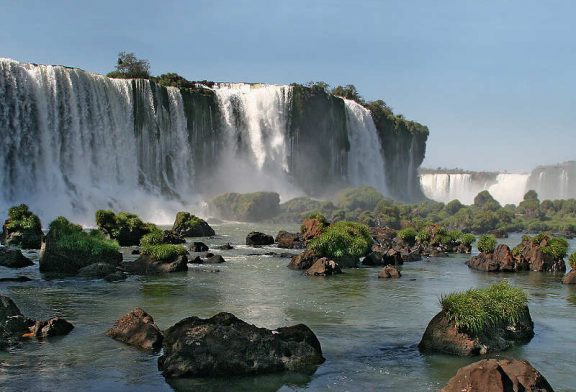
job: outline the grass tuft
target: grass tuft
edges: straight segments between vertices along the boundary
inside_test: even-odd
[[[182,256],[187,253],[186,249],[182,245],[164,244],[151,244],[147,245],[141,245],[141,254],[149,256],[156,260],[163,262],[171,262],[175,260],[178,256]]]

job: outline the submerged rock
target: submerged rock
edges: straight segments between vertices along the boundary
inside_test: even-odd
[[[381,270],[379,271],[378,276],[379,279],[398,278],[402,277],[401,276],[401,273],[394,266],[388,265]]]
[[[220,255],[215,255],[211,253],[208,253],[205,258],[201,258],[200,256],[196,256],[190,263],[195,264],[217,264],[224,263],[225,259]]]
[[[186,255],[177,256],[173,261],[165,261],[157,260],[148,255],[141,255],[138,259],[133,262],[126,262],[122,263],[122,266],[126,272],[139,275],[150,275],[166,273],[179,272],[188,271],[188,266],[187,268],[188,259]]]
[[[18,276],[16,277],[6,277],[0,278],[0,282],[25,282],[32,281],[32,279],[28,277],[24,276]]]
[[[215,232],[212,228],[206,221],[187,212],[178,212],[174,223],[172,229],[173,232],[181,236],[186,237],[205,237],[214,236]]]
[[[84,267],[79,270],[77,275],[81,277],[92,278],[104,278],[107,276],[116,272],[116,266],[108,263],[95,263]]]
[[[306,326],[302,324],[277,329],[273,331],[246,323],[229,313],[220,313],[206,320],[191,316],[179,322],[165,331],[163,350],[164,354],[159,358],[158,365],[164,376],[168,378],[181,377],[199,377],[244,375],[304,370],[324,362],[320,344],[313,332]]]
[[[231,250],[235,248],[229,243],[227,243],[216,247],[216,249],[223,250]]]
[[[340,266],[333,260],[323,257],[315,261],[311,267],[306,270],[305,275],[310,276],[329,276],[343,273]]]
[[[4,247],[0,246],[0,266],[11,268],[21,268],[33,265],[34,263],[30,259],[26,258],[18,248],[10,247]]]
[[[191,251],[196,252],[207,252],[209,249],[209,247],[205,244],[202,242],[193,242],[193,247],[192,245]]]
[[[141,308],[136,308],[123,316],[114,323],[113,327],[109,329],[106,333],[109,337],[124,343],[146,350],[155,350],[161,347],[163,339],[162,333],[158,327],[154,322],[153,318]]]
[[[552,388],[546,379],[527,361],[523,361],[512,359],[485,359],[460,368],[455,376],[451,378],[441,392],[485,391],[494,392],[553,392]]]
[[[246,245],[251,246],[261,246],[270,245],[274,244],[274,238],[270,235],[265,234],[260,232],[251,232],[247,235],[246,240]]]

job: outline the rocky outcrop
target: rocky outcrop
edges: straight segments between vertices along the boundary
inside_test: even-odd
[[[306,241],[310,241],[315,238],[321,235],[325,230],[328,225],[324,220],[316,218],[306,218],[301,226],[301,236],[302,240]]]
[[[564,284],[576,284],[576,270],[572,270],[569,272],[563,277],[562,282]]]
[[[423,352],[438,352],[455,355],[464,356],[472,356],[489,353],[503,351],[509,348],[515,344],[526,343],[530,341],[534,335],[534,326],[527,306],[522,317],[513,324],[500,325],[496,325],[478,335],[472,334],[458,328],[454,322],[449,319],[446,313],[442,311],[433,318],[428,325],[421,341],[418,347]]]
[[[114,323],[113,327],[108,330],[106,334],[114,339],[124,343],[130,345],[146,350],[153,350],[160,349],[163,339],[162,332],[154,322],[153,318],[141,308],[136,308],[123,316]]]
[[[290,262],[288,268],[296,270],[306,270],[310,268],[319,257],[314,251],[307,249],[298,255],[292,257]]]
[[[400,265],[403,264],[404,259],[403,259],[401,251],[394,248],[385,249],[381,246],[377,244],[372,245],[372,250],[362,261],[362,265],[373,266]]]
[[[256,222],[271,218],[277,215],[281,211],[279,206],[280,200],[279,194],[274,192],[256,192],[252,193],[226,193],[218,196],[209,201],[208,205],[211,213],[221,219],[248,222]]]
[[[521,244],[517,247],[518,251],[518,261],[529,264],[529,270],[539,272],[563,272],[567,269],[563,259],[556,259],[552,254],[544,252],[544,250],[548,244],[548,240],[544,239],[539,245],[530,240],[523,240]]]
[[[489,391],[490,392],[553,392],[552,388],[546,379],[527,361],[523,361],[512,359],[485,359],[460,368],[455,376],[451,378],[441,392]]]
[[[378,272],[378,277],[379,279],[400,278],[401,274],[399,270],[393,266],[389,265],[388,265]]]
[[[132,262],[126,262],[122,263],[122,268],[129,273],[139,275],[151,275],[178,272],[183,272],[188,270],[188,259],[186,255],[177,256],[174,260],[166,261],[158,260],[148,255],[141,255],[138,259]]]
[[[227,244],[220,245],[216,247],[216,249],[223,250],[231,250],[235,248],[229,243],[225,243]]]
[[[251,246],[261,246],[270,245],[274,244],[274,239],[272,236],[259,232],[251,232],[247,235],[246,240],[246,245]]]
[[[478,255],[473,257],[465,263],[471,268],[482,271],[493,272],[507,272],[524,271],[530,268],[529,264],[524,260],[516,259],[508,246],[504,244],[499,244],[493,253],[481,253]]]
[[[333,260],[323,257],[324,258],[317,259],[311,267],[306,270],[305,275],[310,276],[329,276],[343,273],[340,266]]]
[[[279,248],[294,249],[302,249],[305,247],[305,243],[300,233],[292,233],[285,231],[281,231],[276,235],[275,241]]]
[[[173,226],[172,231],[178,235],[185,237],[205,237],[214,236],[215,232],[213,229],[206,221],[187,212],[178,212]]]
[[[21,268],[33,265],[34,263],[30,259],[26,258],[18,248],[10,247],[6,247],[0,246],[0,266],[11,268]]]
[[[320,343],[312,331],[303,324],[271,330],[250,325],[229,313],[220,313],[206,320],[191,316],[179,322],[165,331],[163,346],[163,355],[159,358],[158,365],[164,376],[168,378],[183,377],[199,377],[244,375],[303,370],[323,362],[323,358]]]
[[[141,238],[145,235],[149,233],[154,225],[144,223],[136,214],[134,214],[122,211],[117,214],[110,210],[98,210],[95,215],[98,228],[110,238],[116,240],[120,246],[134,246],[139,245]]]
[[[8,217],[3,224],[0,239],[3,244],[17,246],[24,249],[40,249],[43,235],[40,219],[30,211],[28,205],[23,204],[9,208]]]

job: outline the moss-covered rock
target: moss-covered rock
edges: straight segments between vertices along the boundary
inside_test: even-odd
[[[334,260],[344,267],[350,267],[356,265],[359,261],[361,257],[365,256],[371,251],[371,247],[374,242],[370,234],[369,228],[365,225],[352,222],[341,221],[330,225],[321,235],[309,242],[307,247],[312,250],[321,257],[326,257]]]
[[[154,225],[148,224],[142,221],[137,215],[123,211],[116,214],[110,210],[98,210],[96,213],[96,222],[99,229],[105,233],[108,237],[117,241],[120,246],[131,246],[138,245],[142,237],[148,233]]]
[[[39,218],[31,212],[26,204],[23,204],[9,208],[8,216],[3,225],[3,230],[1,238],[3,243],[10,245],[15,245],[25,249],[40,249],[43,233],[41,227],[41,222]]]
[[[187,212],[178,212],[174,223],[172,229],[173,232],[184,237],[204,237],[211,236],[215,235],[215,232],[209,224],[204,220],[198,217]]]
[[[275,217],[280,211],[279,203],[280,199],[279,194],[275,192],[256,192],[254,193],[226,193],[218,196],[209,201],[209,208],[212,214],[221,219],[248,222],[257,222]]]
[[[119,246],[116,241],[106,239],[100,231],[94,230],[90,232],[85,232],[80,225],[73,224],[63,217],[58,217],[51,223],[40,253],[40,271],[45,272],[53,272],[69,274],[75,274],[82,268],[95,263],[102,262],[117,265],[122,261],[122,256],[119,250]]]

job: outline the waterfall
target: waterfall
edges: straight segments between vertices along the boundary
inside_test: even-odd
[[[370,113],[367,109],[352,100],[344,99],[346,107],[346,114],[348,133],[350,148],[348,156],[348,180],[352,185],[359,186],[366,185],[373,186],[386,196],[388,193],[386,184],[385,167],[383,154],[377,131],[374,122]]]
[[[538,193],[540,200],[551,199],[549,200],[576,198],[576,161],[569,161],[557,165],[541,166],[534,169],[530,175],[527,187],[534,190]]]
[[[499,173],[496,178],[496,182],[487,189],[492,196],[503,206],[507,204],[513,204],[517,205],[522,201],[524,196],[527,191],[526,187],[529,175],[525,174],[517,174]]]

